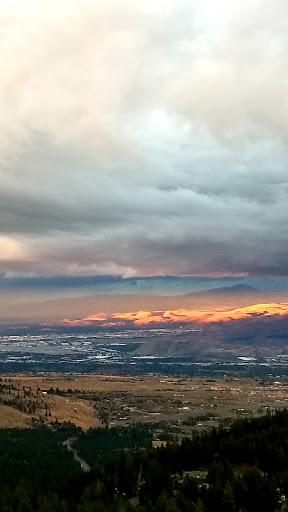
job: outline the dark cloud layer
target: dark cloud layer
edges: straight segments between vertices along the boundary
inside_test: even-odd
[[[12,8],[0,1],[3,38],[0,44],[3,79],[0,89],[1,118],[0,167],[0,272],[9,276],[68,276],[72,276],[111,275],[126,277],[160,275],[211,275],[286,276],[288,272],[288,252],[287,105],[287,26],[288,6],[284,0],[272,2],[244,1],[237,8],[225,0],[196,2],[177,1],[139,3],[108,0],[105,4],[62,0],[40,1],[24,9],[22,2],[15,0]]]
[[[112,293],[139,294],[156,293],[164,295],[183,296],[187,294],[209,290],[213,290],[222,294],[224,291],[233,298],[231,294],[234,291],[242,290],[245,296],[245,287],[252,287],[252,290],[263,291],[288,291],[288,278],[279,277],[272,279],[269,277],[252,278],[244,277],[202,277],[196,276],[182,277],[165,275],[167,276],[136,277],[126,278],[119,275],[64,276],[51,276],[47,277],[39,276],[13,276],[9,277],[5,274],[0,274],[0,290],[4,292],[9,291],[15,291],[52,290],[81,290],[85,293],[88,290],[95,293],[100,292]],[[44,295],[41,299],[45,299]]]

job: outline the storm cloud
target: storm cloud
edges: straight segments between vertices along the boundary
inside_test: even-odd
[[[288,29],[288,6],[286,1],[245,0],[236,7],[224,0],[138,2],[109,0],[103,2],[72,0],[0,1],[1,112],[0,169],[0,273],[9,276],[68,276],[111,275],[127,277],[151,275],[213,275],[284,276],[288,273],[287,253],[288,247],[288,181],[287,174],[288,152]]]

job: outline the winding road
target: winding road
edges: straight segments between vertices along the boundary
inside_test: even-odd
[[[76,438],[72,437],[64,441],[63,444],[67,449],[67,450],[72,452],[76,461],[79,462],[81,467],[84,472],[88,472],[92,469],[91,468],[84,459],[81,458],[78,453],[72,445]]]

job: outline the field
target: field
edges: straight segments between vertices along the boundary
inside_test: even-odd
[[[193,378],[177,378],[153,376],[130,377],[91,375],[70,375],[50,374],[34,376],[30,375],[1,375],[0,398],[0,427],[30,427],[38,423],[71,422],[84,429],[99,426],[129,425],[138,422],[164,424],[179,433],[186,434],[193,430],[197,430],[221,423],[227,424],[232,418],[257,416],[267,411],[285,407],[288,401],[288,379],[262,381],[258,379],[221,378],[217,379]]]

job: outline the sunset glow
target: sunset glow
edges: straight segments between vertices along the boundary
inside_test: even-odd
[[[78,325],[88,326],[94,324],[106,326],[111,326],[124,325],[129,322],[137,326],[143,326],[155,323],[159,324],[188,323],[203,323],[222,322],[260,316],[288,315],[288,303],[269,303],[265,304],[257,304],[247,307],[238,308],[230,310],[192,310],[182,309],[152,312],[153,311],[142,311],[119,313],[112,314],[110,318],[105,313],[100,313],[76,320],[63,320],[63,323],[73,326]]]

